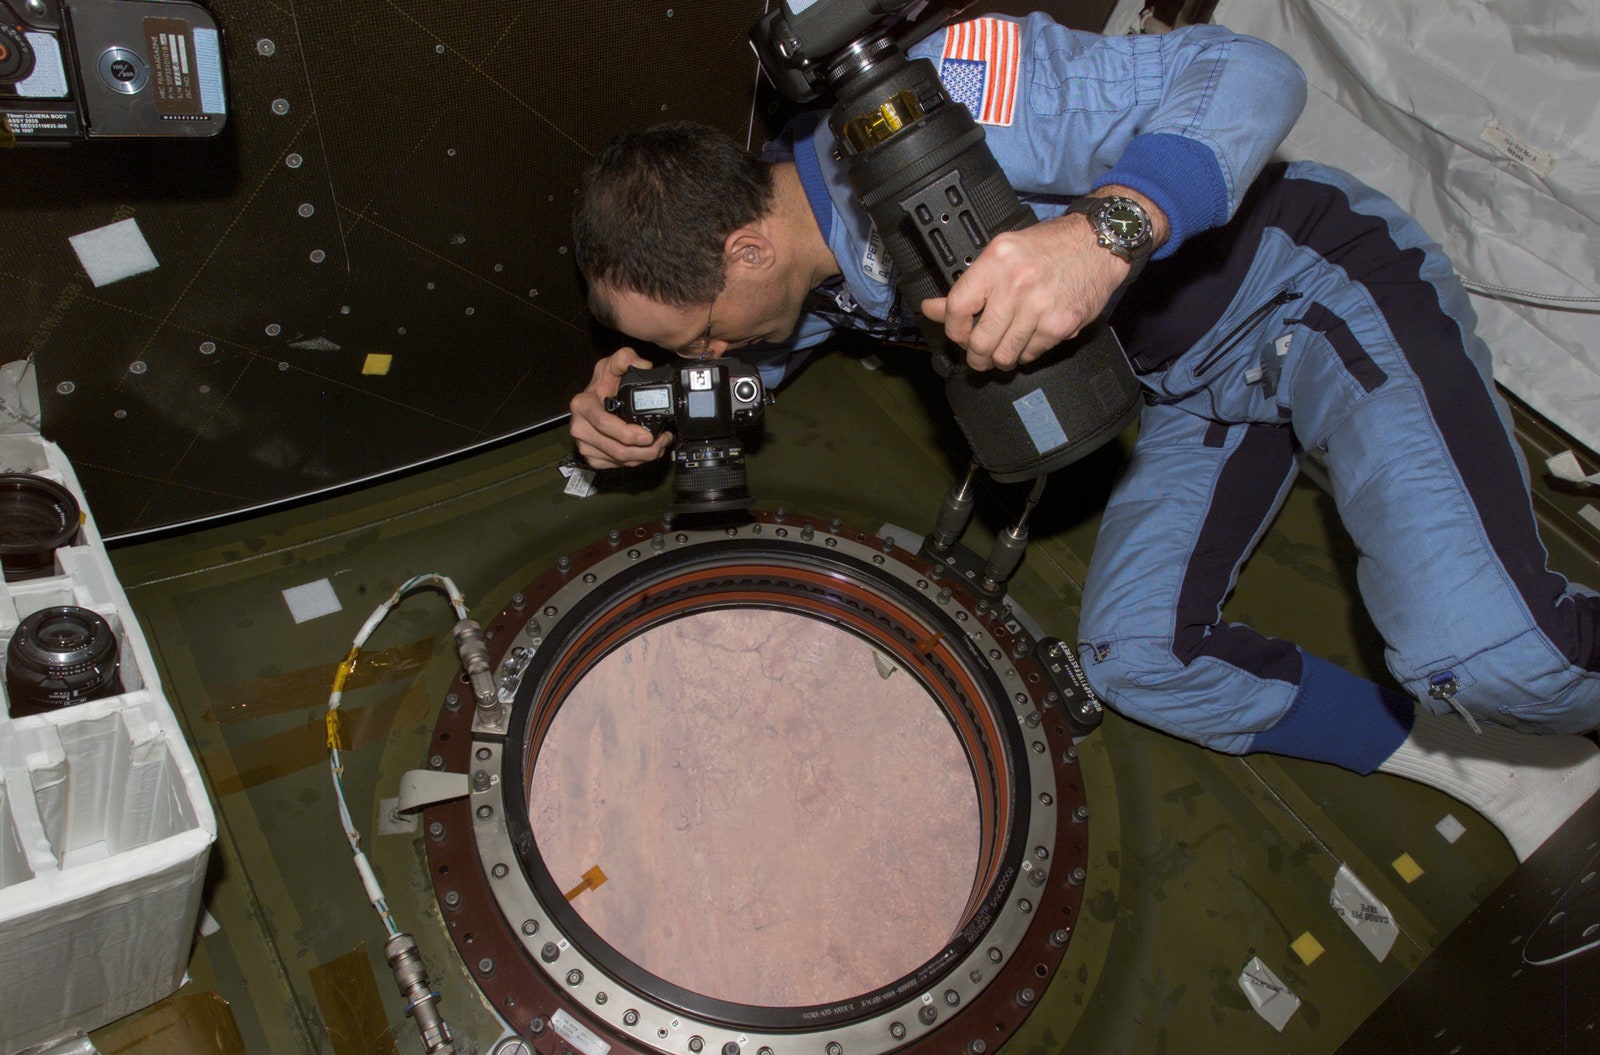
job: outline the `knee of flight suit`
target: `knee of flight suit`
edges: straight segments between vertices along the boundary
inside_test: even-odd
[[[1503,644],[1482,651],[1463,660],[1438,661],[1403,671],[1403,660],[1392,659],[1391,665],[1408,690],[1434,710],[1460,709],[1477,718],[1538,732],[1585,733],[1600,727],[1600,674],[1571,664],[1539,630],[1531,630]]]
[[[1270,701],[1251,691],[1241,691],[1243,681],[1253,681],[1238,671],[1205,656],[1187,664],[1174,655],[1171,640],[1156,638],[1115,638],[1087,636],[1078,643],[1080,662],[1093,688],[1111,708],[1126,717],[1212,749],[1235,754],[1247,752],[1256,732],[1271,725],[1292,701],[1292,689],[1284,698]]]

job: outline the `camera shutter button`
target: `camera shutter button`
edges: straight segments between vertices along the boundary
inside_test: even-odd
[[[102,52],[98,62],[98,68],[103,80],[110,89],[121,94],[134,95],[141,91],[149,82],[149,69],[143,58],[131,50],[120,47],[111,47]]]

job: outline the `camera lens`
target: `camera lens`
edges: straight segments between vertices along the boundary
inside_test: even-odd
[[[10,84],[25,80],[32,72],[35,66],[35,60],[32,48],[24,35],[12,26],[0,24],[0,84]]]
[[[681,443],[675,454],[674,501],[669,508],[676,513],[718,512],[747,508],[754,503],[748,488],[746,469],[742,449],[723,442]]]
[[[57,482],[27,473],[0,473],[0,566],[8,583],[49,575],[53,567],[53,554],[57,548],[71,544],[79,531],[80,507],[70,491]]]
[[[116,638],[107,621],[93,610],[72,606],[54,606],[39,610],[23,619],[15,631],[6,651],[6,684],[12,717],[48,712],[67,706],[123,692]]]

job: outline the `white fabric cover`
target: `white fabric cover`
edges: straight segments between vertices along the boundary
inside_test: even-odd
[[[1313,159],[1345,169],[1398,201],[1441,243],[1472,290],[1482,335],[1493,350],[1497,380],[1591,451],[1600,450],[1600,43],[1600,5],[1591,0],[1446,0],[1397,5],[1386,0],[1221,0],[1212,19],[1230,29],[1270,41],[1297,59],[1309,77],[1309,104],[1280,153],[1291,159]]]

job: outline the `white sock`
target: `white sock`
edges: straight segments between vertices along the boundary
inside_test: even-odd
[[[1378,770],[1440,789],[1475,809],[1503,833],[1520,861],[1525,860],[1600,788],[1600,747],[1586,737],[1555,734],[1526,734],[1487,724],[1477,733],[1455,714],[1436,715],[1418,706],[1411,734]]]

